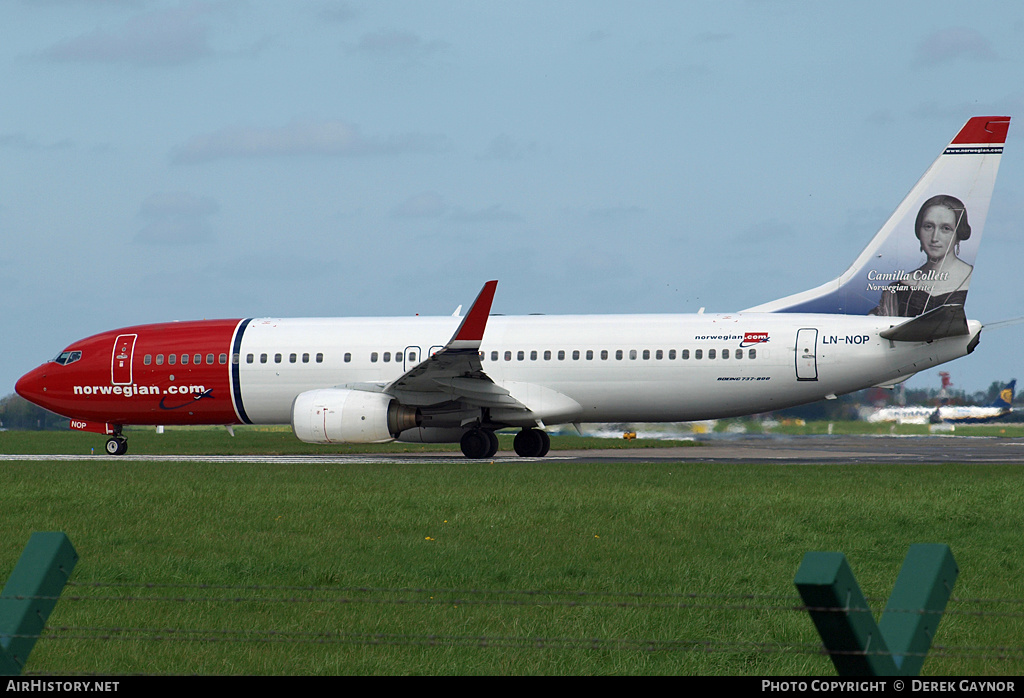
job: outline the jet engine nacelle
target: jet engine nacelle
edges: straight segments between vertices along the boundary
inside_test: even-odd
[[[395,398],[382,393],[345,389],[321,389],[304,392],[297,396],[292,406],[292,428],[297,438],[306,443],[377,443],[391,441],[403,431],[420,425],[421,417],[418,409],[401,405]]]

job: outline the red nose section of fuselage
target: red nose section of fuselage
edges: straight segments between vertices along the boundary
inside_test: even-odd
[[[20,378],[15,385],[15,390],[21,397],[38,406],[54,411],[47,394],[47,365],[43,364]]]
[[[212,320],[139,326],[104,333],[75,342],[55,359],[25,374],[15,385],[17,393],[34,404],[73,420],[85,420],[118,425],[145,424],[231,424],[240,422],[237,411],[238,359],[235,340],[244,324],[239,320]]]

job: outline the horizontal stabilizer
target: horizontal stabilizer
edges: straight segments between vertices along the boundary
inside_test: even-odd
[[[943,305],[880,333],[882,338],[894,341],[921,342],[956,336],[960,336],[969,334],[967,319],[962,305]]]

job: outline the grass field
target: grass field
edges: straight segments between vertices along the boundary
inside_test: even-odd
[[[924,674],[1020,674],[1024,668],[1024,567],[1019,550],[1024,524],[1024,479],[1018,467],[991,465],[773,465],[497,463],[470,462],[442,465],[273,465],[111,462],[25,462],[0,465],[0,580],[5,579],[33,530],[65,531],[81,556],[72,581],[26,667],[27,672],[155,674],[629,674],[835,675],[830,660],[816,653],[819,640],[791,584],[804,552],[835,549],[846,554],[863,591],[881,609],[911,543],[948,543],[962,571]],[[254,448],[262,452],[319,452],[284,433],[239,430],[235,440],[220,431],[131,435],[133,451],[202,452]],[[77,452],[97,438],[79,434],[3,432],[0,452]]]

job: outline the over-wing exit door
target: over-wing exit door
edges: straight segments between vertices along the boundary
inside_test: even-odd
[[[132,370],[134,347],[137,339],[137,334],[118,335],[113,348],[111,371],[111,382],[115,385],[131,385],[133,381]]]

